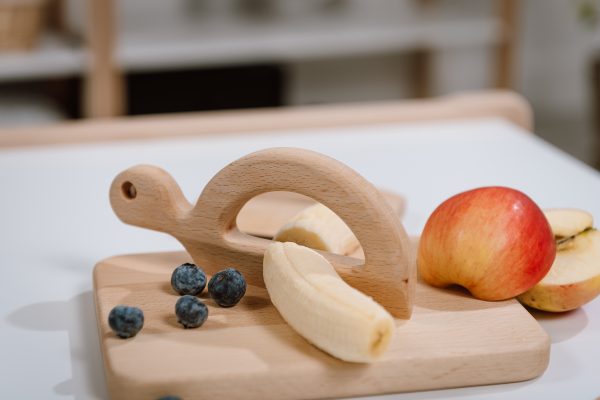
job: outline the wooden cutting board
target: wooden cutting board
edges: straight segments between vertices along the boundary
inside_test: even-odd
[[[187,399],[298,399],[344,397],[522,381],[541,375],[548,365],[550,339],[531,315],[517,301],[489,302],[479,301],[460,290],[440,290],[418,282],[411,320],[397,320],[397,335],[383,359],[371,365],[358,365],[339,361],[309,344],[285,323],[271,303],[266,289],[250,285],[242,302],[232,308],[220,308],[205,294],[201,296],[209,307],[209,318],[200,329],[185,330],[177,323],[174,311],[175,303],[179,297],[170,287],[170,274],[175,267],[192,259],[184,252],[118,256],[100,262],[93,273],[99,331],[109,393],[113,399],[155,399],[171,394]],[[117,304],[136,305],[145,311],[144,329],[135,338],[124,340],[116,337],[107,324],[108,313]]]
[[[180,189],[165,172],[145,165],[120,173],[111,186],[111,203],[119,218],[128,223],[171,233],[180,240],[188,252],[159,253],[118,256],[99,262],[93,273],[98,325],[109,393],[113,399],[154,399],[174,394],[184,399],[286,399],[344,397],[520,381],[540,376],[548,365],[550,338],[517,301],[487,302],[476,300],[460,289],[437,290],[416,280],[414,240],[411,247],[398,219],[404,202],[388,195],[387,199],[361,177],[335,161],[310,152],[277,150],[251,154],[227,166],[208,184],[194,208],[182,197]],[[236,230],[236,219],[241,230],[269,238],[285,221],[284,216],[309,204],[283,194],[261,196],[237,215],[248,199],[269,190],[301,192],[327,205],[345,220],[359,238],[363,248],[354,258],[324,254],[348,283],[370,295],[396,316],[397,334],[384,358],[371,364],[344,363],[315,348],[291,329],[271,304],[260,270],[267,240],[249,237]],[[198,329],[185,330],[177,323],[173,308],[179,296],[170,288],[170,275],[176,266],[193,260],[210,274],[229,265],[242,270],[249,284],[245,297],[234,308],[220,308],[205,294],[201,296],[209,307],[209,319]],[[119,303],[140,307],[145,313],[144,329],[135,337],[127,340],[117,338],[106,323],[110,310]],[[278,208],[291,210],[280,214],[273,211]]]

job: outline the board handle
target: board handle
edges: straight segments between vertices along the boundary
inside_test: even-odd
[[[313,151],[289,148],[275,148],[255,152],[232,162],[215,175],[206,186],[194,207],[184,198],[179,187],[168,173],[159,168],[145,165],[133,167],[119,174],[113,182],[110,192],[111,205],[121,220],[126,223],[172,234],[182,243],[197,264],[208,267],[209,273],[226,265],[238,266],[251,284],[264,286],[261,269],[264,252],[271,241],[244,234],[236,226],[236,217],[246,202],[260,194],[273,191],[288,191],[302,194],[322,203],[343,219],[359,240],[365,255],[364,264],[354,258],[322,253],[333,265],[342,278],[352,286],[372,297],[397,318],[410,318],[416,270],[411,261],[408,237],[399,219],[385,199],[371,183],[341,162]]]

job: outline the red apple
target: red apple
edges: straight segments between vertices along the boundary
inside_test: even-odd
[[[483,300],[502,300],[517,296],[531,288],[543,278],[550,269],[556,254],[556,245],[550,225],[539,207],[524,193],[507,187],[483,187],[458,194],[443,202],[429,217],[420,240],[417,262],[420,275],[427,283],[437,287],[459,284],[469,290],[473,296]]]

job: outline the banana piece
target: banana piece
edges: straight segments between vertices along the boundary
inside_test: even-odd
[[[294,330],[318,348],[342,360],[352,362],[371,362],[379,358],[387,349],[395,334],[395,325],[392,316],[381,306],[372,299],[345,283],[336,272],[332,265],[320,254],[313,250],[290,242],[285,243],[273,242],[266,250],[263,262],[263,277],[272,302],[285,320]]]
[[[295,216],[278,231],[274,237],[274,240],[282,242],[294,242],[301,245],[315,249],[343,255],[351,255],[359,246],[359,242],[349,227],[332,211],[322,204],[318,203],[305,209]]]

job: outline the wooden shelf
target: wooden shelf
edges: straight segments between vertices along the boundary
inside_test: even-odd
[[[185,28],[158,35],[123,35],[117,50],[117,60],[122,69],[130,71],[170,69],[212,65],[249,64],[263,62],[287,62],[348,56],[409,51],[425,48],[434,50],[452,47],[467,47],[486,46],[497,43],[500,28],[495,18],[474,20],[404,25],[391,25],[368,26],[344,25],[332,26],[327,24],[290,27],[289,25],[274,25],[268,28],[239,27],[235,30],[215,33],[199,28]]]
[[[429,84],[433,51],[493,45],[499,62],[495,72],[498,87],[510,86],[512,71],[517,10],[517,0],[495,0],[498,15],[486,17],[462,14],[451,16],[440,14],[427,2],[418,2],[417,6],[386,11],[369,6],[357,1],[352,8],[337,14],[317,13],[297,17],[307,11],[301,2],[288,2],[293,6],[282,14],[274,14],[268,18],[240,18],[239,11],[219,8],[211,15],[188,10],[178,14],[160,13],[157,21],[146,19],[133,9],[119,8],[116,0],[86,0],[87,16],[74,28],[86,37],[86,43],[79,47],[54,37],[46,37],[38,50],[30,53],[17,54],[2,53],[0,59],[0,81],[31,79],[79,74],[85,77],[85,116],[99,118],[123,115],[126,94],[122,72],[187,69],[208,66],[222,66],[271,62],[289,63],[338,57],[409,52],[414,65],[411,81],[416,82],[413,95],[423,97],[430,95]],[[119,26],[117,18],[119,13],[130,14],[126,24]]]
[[[195,26],[184,26],[165,32],[123,32],[118,45],[116,61],[121,70],[132,72],[154,70],[170,70],[196,67],[269,62],[290,62],[357,55],[380,54],[409,51],[425,48],[435,50],[457,47],[469,47],[488,46],[497,43],[500,28],[496,19],[477,19],[398,25],[359,26],[347,24],[332,25],[323,23],[318,24],[291,26],[282,24],[259,28],[251,25],[234,27],[230,30],[213,31],[209,29]],[[3,54],[0,58],[0,81],[76,75],[84,72],[86,51],[56,36],[46,36],[39,49],[31,52]]]

